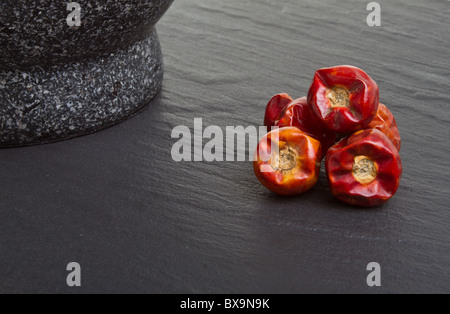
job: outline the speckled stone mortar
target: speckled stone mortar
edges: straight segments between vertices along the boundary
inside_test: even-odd
[[[149,102],[160,90],[163,73],[162,55],[157,34],[154,26],[174,0],[77,0],[81,7],[81,27],[68,27],[66,20],[68,14],[66,1],[50,0],[1,0],[0,5],[0,146],[19,146],[56,141],[94,132],[122,121],[135,113]]]

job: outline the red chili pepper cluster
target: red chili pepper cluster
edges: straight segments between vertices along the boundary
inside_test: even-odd
[[[351,66],[339,66],[317,70],[307,96],[294,100],[287,94],[276,95],[270,100],[266,108],[264,123],[267,127],[279,127],[268,133],[260,142],[255,153],[254,172],[262,184],[271,191],[281,195],[295,195],[305,192],[315,185],[318,180],[321,161],[325,156],[325,165],[330,189],[335,197],[350,204],[362,206],[377,206],[389,200],[397,191],[402,171],[402,167],[399,153],[401,141],[396,122],[392,114],[387,107],[379,102],[379,89],[374,80],[361,69]]]

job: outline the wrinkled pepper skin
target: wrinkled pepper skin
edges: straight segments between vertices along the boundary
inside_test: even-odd
[[[317,183],[320,170],[320,163],[322,151],[320,142],[309,136],[300,130],[294,127],[284,127],[286,128],[275,129],[262,138],[256,150],[253,165],[255,175],[264,186],[271,191],[280,195],[289,196],[300,194],[310,189]]]
[[[280,119],[280,116],[282,112],[292,101],[293,99],[287,94],[283,93],[281,94],[275,95],[269,102],[266,107],[264,121],[264,125],[270,128],[270,127],[275,126],[276,122]]]
[[[330,189],[333,195],[339,199],[347,203],[366,207],[377,206],[384,203],[394,196],[399,186],[402,170],[401,160],[397,149],[387,136],[377,129],[369,129],[357,132],[341,141],[332,147],[327,153],[325,163]]]
[[[322,125],[322,123],[311,110],[306,97],[302,97],[291,102],[283,112],[280,119],[276,124],[279,128],[290,126],[296,127],[308,135],[320,141],[322,145],[322,150],[324,154],[336,141],[336,133],[328,130]]]
[[[375,117],[369,125],[368,128],[374,128],[379,130],[385,134],[391,141],[400,153],[401,145],[401,139],[398,128],[397,124],[393,115],[389,109],[385,105],[380,103],[378,109],[378,111]]]
[[[358,130],[367,128],[377,112],[379,101],[379,90],[375,81],[361,69],[351,66],[339,66],[335,67],[321,69],[316,72],[308,93],[308,101],[313,111],[323,122],[328,129],[338,133],[352,133]]]

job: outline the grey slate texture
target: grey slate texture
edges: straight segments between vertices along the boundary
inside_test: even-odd
[[[366,23],[366,2],[354,0],[264,0],[258,1],[178,0],[157,25],[165,61],[165,75],[162,91],[142,113],[115,127],[84,137],[48,145],[0,150],[0,292],[85,293],[89,292],[208,293],[450,293],[450,201],[449,186],[450,122],[449,97],[450,2],[441,0],[381,0],[382,27],[369,28]],[[265,105],[272,95],[285,91],[293,97],[305,96],[316,68],[350,63],[365,70],[379,83],[381,100],[395,115],[403,139],[401,155],[404,171],[399,192],[389,203],[374,209],[359,209],[340,203],[329,193],[324,172],[312,191],[298,197],[283,198],[272,195],[259,184],[249,162],[174,162],[171,158],[171,129],[178,125],[193,127],[193,118],[202,117],[204,125],[233,126],[261,125]],[[82,266],[82,288],[69,288],[66,284],[66,264],[76,261]],[[376,261],[382,266],[382,287],[368,288],[366,265]]]

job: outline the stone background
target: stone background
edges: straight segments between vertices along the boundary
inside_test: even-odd
[[[178,0],[157,25],[167,66],[162,92],[142,113],[120,125],[86,137],[49,145],[0,150],[0,292],[41,292],[258,293],[344,292],[349,293],[399,293],[450,292],[449,127],[449,66],[450,32],[448,21],[450,2],[412,0],[382,1],[382,27],[371,28],[366,25],[366,2],[354,0],[264,0],[258,1]],[[171,129],[179,124],[193,127],[193,118],[202,117],[204,125],[258,125],[262,123],[265,104],[274,93],[286,92],[295,97],[304,96],[316,69],[339,64],[351,64],[365,69],[379,84],[382,102],[389,106],[397,120],[402,137],[403,178],[397,195],[387,205],[371,210],[350,207],[335,200],[328,191],[324,172],[315,188],[301,197],[283,198],[272,195],[258,183],[249,162],[176,163],[171,160]],[[74,260],[82,266],[82,288],[66,287],[66,265]],[[369,288],[366,284],[368,262],[379,262],[382,268],[382,288]]]

